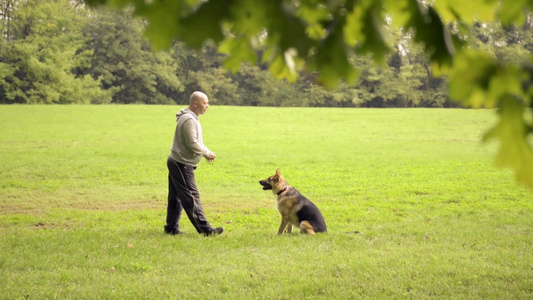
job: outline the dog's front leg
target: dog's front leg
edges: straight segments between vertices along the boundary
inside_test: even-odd
[[[287,233],[291,233],[293,228],[293,226],[289,221],[289,224],[287,226]]]
[[[288,222],[288,218],[282,217],[281,224],[278,231],[278,235],[284,234],[283,233],[284,231],[287,226]]]

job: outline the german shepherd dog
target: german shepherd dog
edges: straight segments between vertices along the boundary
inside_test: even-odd
[[[277,197],[277,208],[282,217],[281,224],[278,231],[279,236],[287,229],[287,233],[291,233],[293,225],[299,228],[301,233],[305,233],[313,235],[317,232],[327,232],[327,228],[323,217],[316,205],[309,200],[294,188],[289,186],[288,182],[282,177],[279,169],[277,169],[275,174],[264,180],[258,181],[263,186],[263,190],[271,190]]]

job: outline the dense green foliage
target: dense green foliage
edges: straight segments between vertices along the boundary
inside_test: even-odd
[[[14,105],[0,107],[0,128],[10,128],[0,131],[0,288],[2,299],[405,299],[529,299],[533,293],[532,273],[533,259],[533,203],[529,190],[514,183],[512,172],[493,167],[491,161],[498,145],[478,143],[482,130],[497,119],[491,110],[290,108],[212,106],[201,118],[206,144],[218,154],[215,163],[201,162],[195,174],[208,220],[227,229],[222,236],[207,238],[197,235],[185,215],[180,226],[187,236],[167,236],[163,234],[166,211],[167,174],[166,161],[179,107],[164,105]],[[280,220],[273,193],[263,190],[257,181],[272,174],[279,167],[287,180],[320,208],[328,225],[328,235],[304,236],[298,234],[276,236]],[[357,229],[364,234],[344,234]]]
[[[0,103],[154,103],[174,103],[172,98],[182,87],[176,73],[176,63],[167,52],[153,53],[149,44],[142,36],[143,25],[141,21],[126,13],[102,10],[88,10],[85,5],[66,0],[51,1],[35,0],[24,1],[6,0],[1,2],[3,15],[2,30],[3,35],[0,45]]]
[[[89,76],[77,76],[73,73],[74,69],[81,67],[88,62],[92,54],[90,50],[84,52],[82,49],[86,42],[82,34],[80,25],[86,20],[78,14],[77,8],[71,5],[66,1],[51,1],[2,1],[3,20],[2,25],[2,37],[0,47],[0,103],[77,103],[94,102],[106,97],[107,93],[101,89],[98,81]]]
[[[319,73],[301,71],[294,84],[273,78],[268,70],[273,68],[270,62],[258,64],[256,59],[232,69],[239,72],[228,72],[224,67],[233,61],[230,56],[219,53],[213,43],[204,44],[199,51],[185,47],[184,42],[175,42],[169,50],[153,52],[150,43],[142,36],[147,23],[131,15],[131,8],[120,11],[84,7],[83,3],[64,0],[55,1],[31,0],[25,1],[1,0],[3,15],[2,29],[3,35],[0,46],[0,103],[140,103],[155,104],[186,103],[191,92],[195,90],[204,90],[214,104],[265,106],[413,107],[447,107],[460,105],[450,101],[446,91],[446,77],[434,77],[431,73],[431,66],[421,47],[413,43],[412,35],[401,30],[388,29],[396,49],[383,57],[387,64],[376,66],[369,55],[351,55],[349,59],[354,62],[360,73],[359,80],[351,84],[341,81],[336,88],[327,90],[317,84]],[[504,31],[497,22],[469,27],[471,44],[493,53],[502,61],[523,60],[531,49],[531,33],[525,28]],[[253,50],[255,56],[265,51],[259,44]],[[231,54],[235,50],[226,45],[220,48]],[[513,51],[501,50],[509,44],[513,45]]]

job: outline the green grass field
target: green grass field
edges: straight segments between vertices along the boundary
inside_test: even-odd
[[[196,234],[185,214],[180,224],[185,236],[169,236],[162,233],[166,212],[167,175],[166,164],[178,106],[0,106],[0,299],[282,299],[435,298],[456,299],[533,299],[533,192],[515,183],[512,171],[494,168],[492,161],[499,144],[481,144],[481,135],[497,120],[493,111],[479,110],[409,109],[352,109],[213,107],[201,118],[206,145],[218,155],[213,165],[203,161],[195,172],[207,217],[213,225],[227,228],[223,235],[208,238]],[[329,233],[310,236],[296,234],[276,236],[280,220],[272,193],[261,189],[257,181],[273,174],[278,167],[288,182],[319,206],[327,222]],[[357,229],[363,234],[346,234]]]

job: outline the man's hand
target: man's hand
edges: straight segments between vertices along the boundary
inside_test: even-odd
[[[215,153],[210,151],[206,156],[207,163],[208,162],[210,163],[214,161],[216,157]]]

